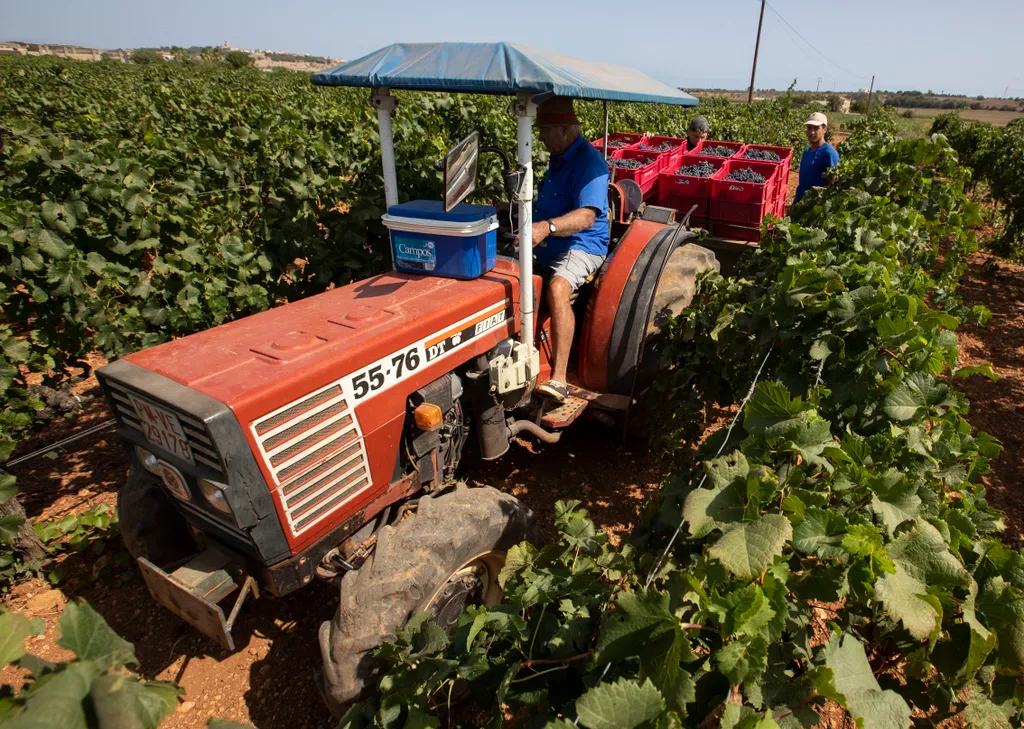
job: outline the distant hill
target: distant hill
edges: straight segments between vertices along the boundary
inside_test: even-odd
[[[194,60],[221,60],[229,51],[242,51],[251,55],[256,68],[267,70],[278,68],[307,72],[315,71],[342,63],[342,59],[295,53],[281,50],[249,49],[234,47],[227,43],[216,47],[192,47],[188,48],[174,47],[117,49],[99,49],[59,44],[37,44],[12,41],[0,43],[0,55],[52,55],[85,61],[116,60],[129,63],[134,52],[140,50],[154,51],[167,61]]]

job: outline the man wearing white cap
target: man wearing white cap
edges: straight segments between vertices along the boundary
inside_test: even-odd
[[[827,184],[830,177],[828,171],[839,163],[839,155],[835,148],[824,140],[827,129],[827,118],[825,114],[820,112],[813,112],[806,122],[806,130],[809,146],[802,155],[799,173],[799,182],[794,201],[799,202],[805,193],[813,187],[821,187]]]

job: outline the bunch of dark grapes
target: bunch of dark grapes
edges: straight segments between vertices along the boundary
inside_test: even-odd
[[[697,153],[704,156],[727,157],[733,156],[737,151],[723,145],[717,146],[708,146],[701,148],[702,149]]]
[[[726,180],[761,184],[765,184],[766,178],[750,168],[741,168],[735,170],[725,178]]]
[[[692,165],[685,165],[679,168],[675,173],[677,175],[682,175],[696,177],[710,177],[719,169],[713,164],[708,161],[702,161]]]
[[[742,158],[763,161],[780,162],[781,160],[779,155],[769,150],[748,149]]]
[[[642,142],[637,149],[652,151],[661,152],[677,148],[678,144],[667,141],[659,145],[655,146],[649,146],[647,142]]]
[[[609,166],[628,169],[639,169],[650,163],[632,159],[609,159],[608,162]]]

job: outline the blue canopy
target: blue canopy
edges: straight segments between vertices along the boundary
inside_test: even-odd
[[[542,96],[550,95],[582,99],[673,104],[683,106],[696,106],[698,99],[634,69],[610,64],[591,62],[511,43],[410,43],[391,45],[356,60],[311,75],[312,84],[325,86],[384,87],[399,89],[511,95],[523,91]]]

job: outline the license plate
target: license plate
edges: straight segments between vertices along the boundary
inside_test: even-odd
[[[191,464],[195,463],[179,419],[175,413],[134,396],[129,396],[142,423],[145,436],[148,441]]]

